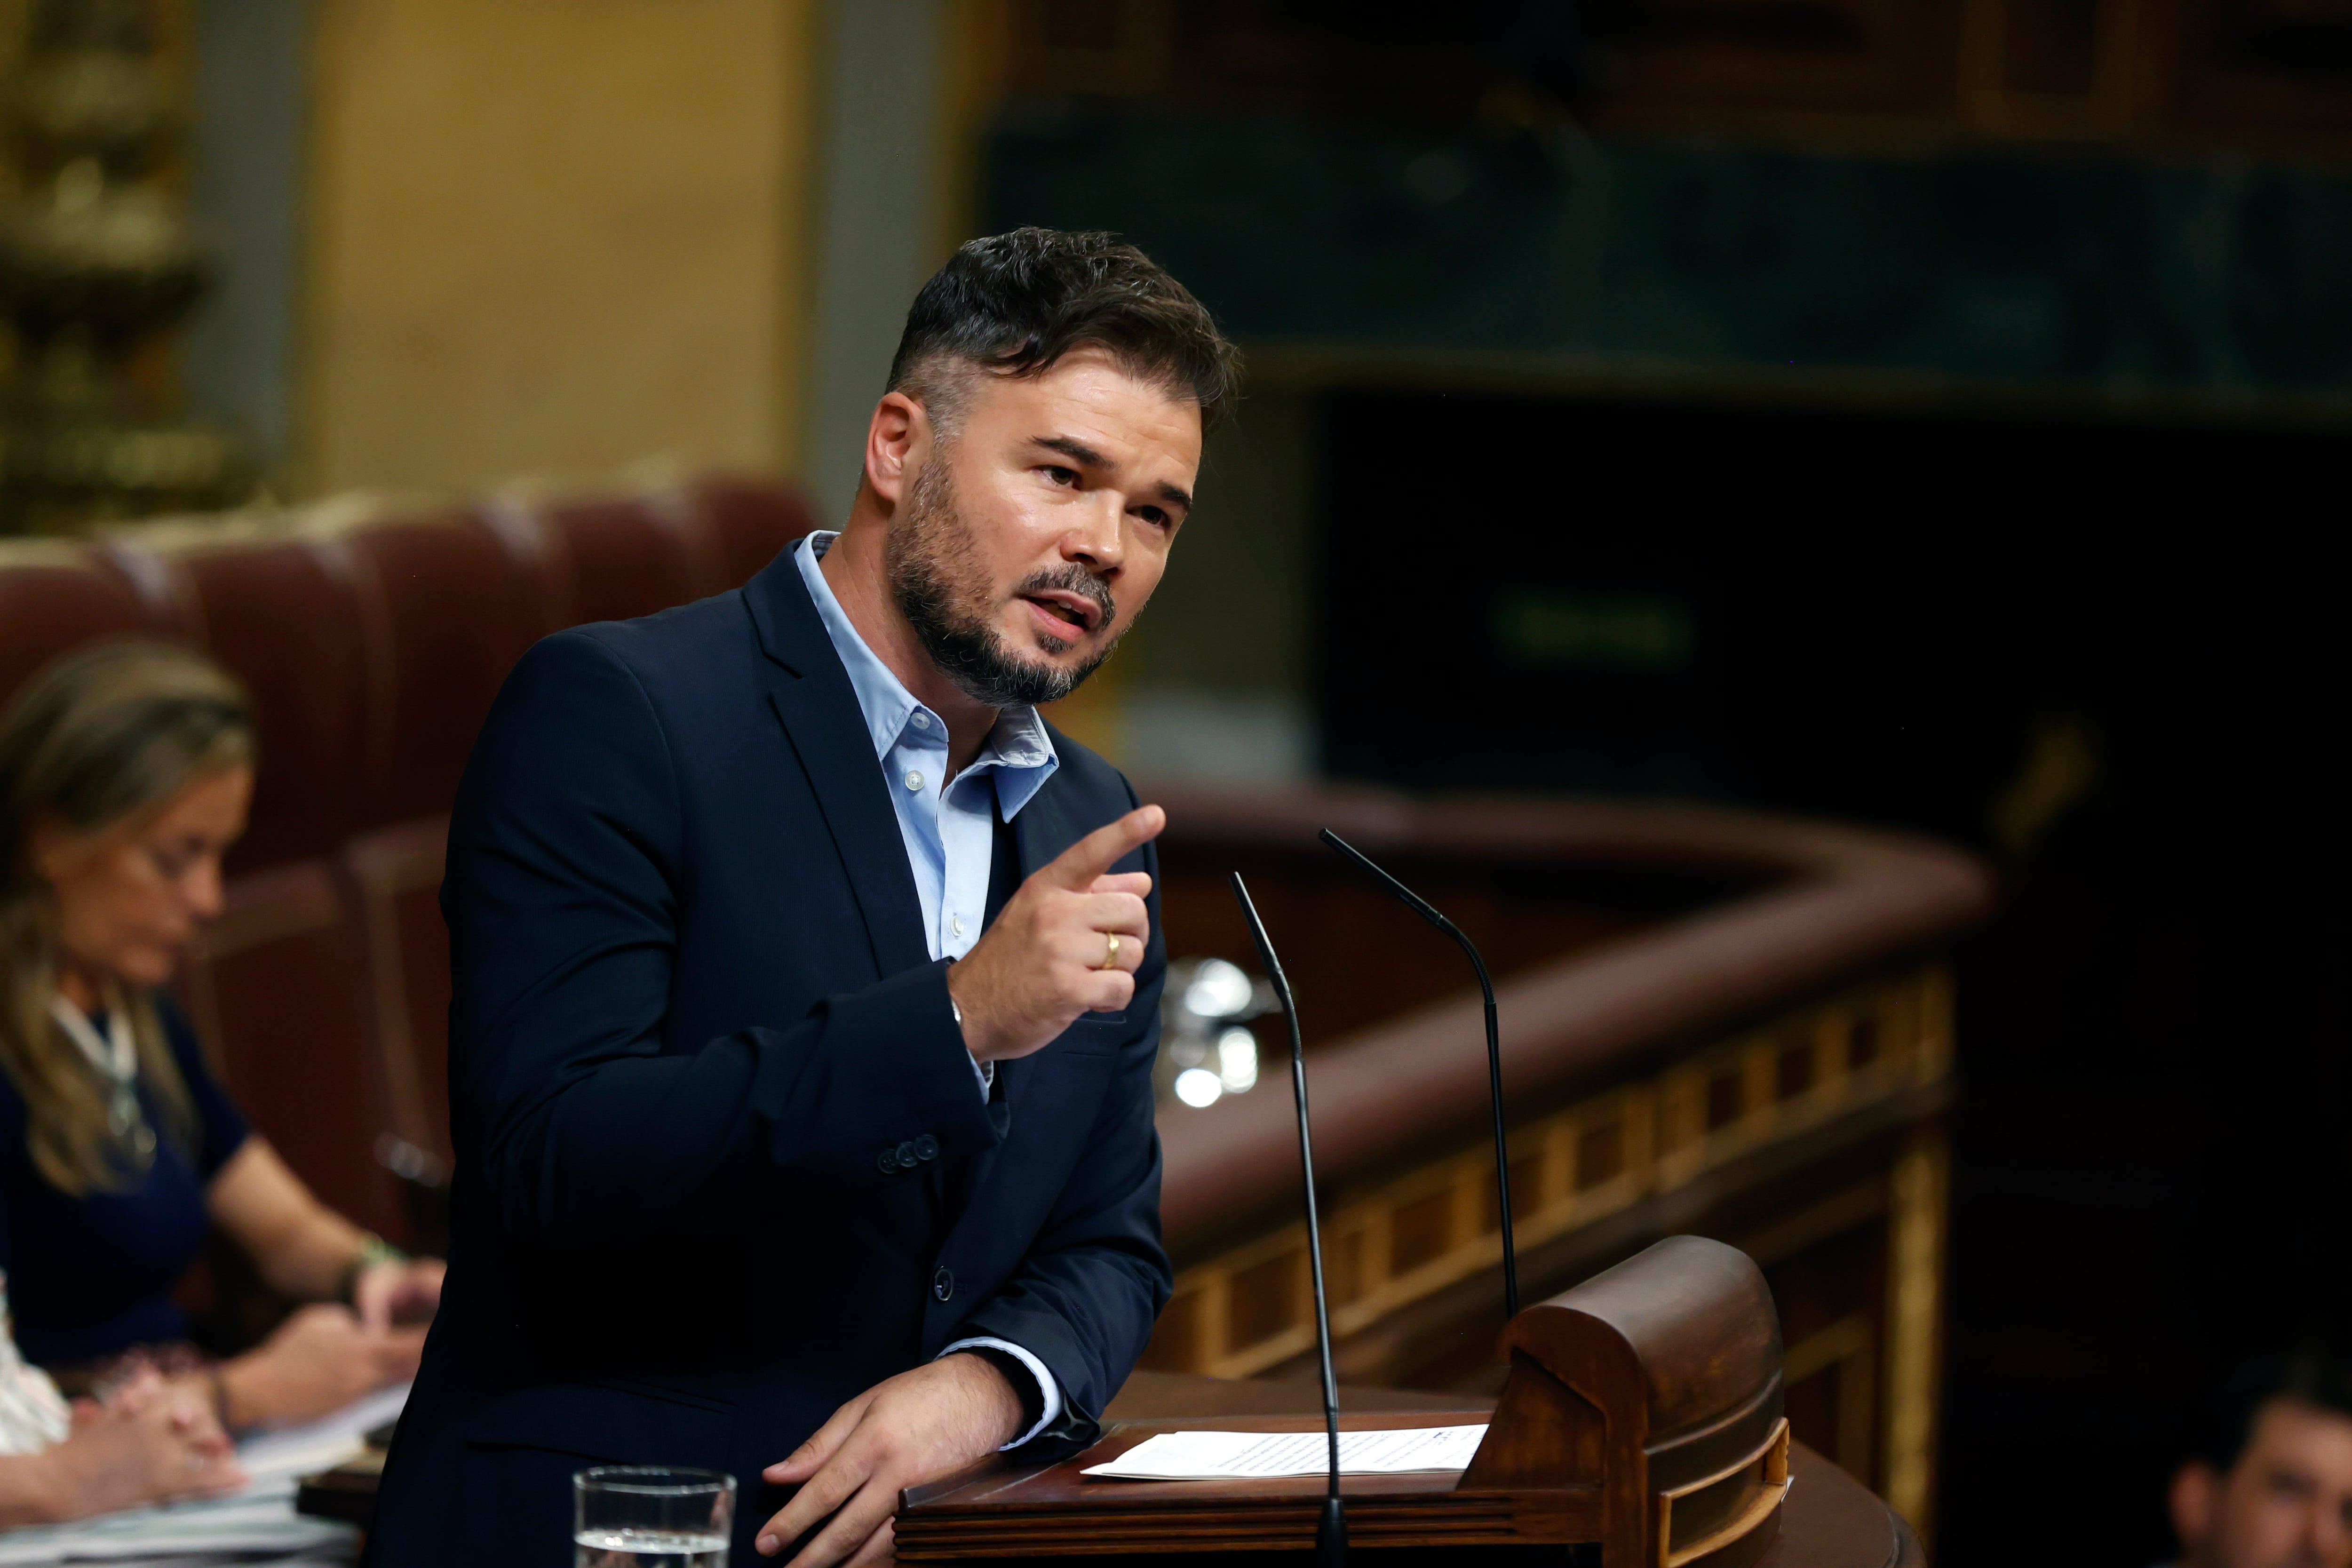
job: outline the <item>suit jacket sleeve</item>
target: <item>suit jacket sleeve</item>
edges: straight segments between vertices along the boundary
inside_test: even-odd
[[[1022,1447],[1023,1458],[1048,1458],[1083,1447],[1099,1436],[1098,1415],[1129,1375],[1172,1289],[1171,1272],[1160,1238],[1160,1149],[1155,1128],[1151,1073],[1159,1041],[1160,1000],[1166,973],[1156,846],[1145,847],[1143,868],[1152,875],[1150,941],[1128,1015],[1145,1022],[1125,1043],[1095,1125],[1054,1210],[1014,1277],[958,1331],[958,1337],[986,1335],[1021,1345],[1045,1363],[1062,1390],[1065,1406],[1058,1420]]]
[[[480,1180],[510,1236],[549,1247],[614,1246],[680,1230],[719,1235],[784,1189],[872,1179],[876,1149],[929,1131],[950,1152],[994,1143],[947,992],[944,964],[928,964],[825,1000],[808,1016],[663,1052],[685,859],[679,789],[657,713],[632,670],[591,632],[574,629],[537,644],[508,679],[469,763],[453,818],[443,908],[452,937],[451,1089],[457,1154]]]

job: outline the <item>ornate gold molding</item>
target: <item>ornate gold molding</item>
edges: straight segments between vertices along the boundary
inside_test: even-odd
[[[1948,1143],[1940,1127],[1924,1127],[1908,1134],[1890,1173],[1886,1319],[1888,1332],[1885,1421],[1886,1457],[1882,1490],[1886,1501],[1925,1538],[1929,1535],[1935,1471],[1944,1265],[1947,1241],[1949,1160]]]
[[[1649,1079],[1617,1087],[1515,1128],[1511,1135],[1517,1239],[1523,1252],[1615,1215],[1650,1195],[1674,1191],[1717,1167],[1947,1076],[1951,1058],[1951,987],[1945,970],[1933,964],[1897,977],[1869,981],[1694,1055]],[[1343,1340],[1501,1261],[1490,1149],[1482,1143],[1338,1197],[1325,1218],[1334,1337]],[[1310,1350],[1313,1341],[1304,1223],[1266,1234],[1183,1270],[1142,1364],[1154,1369],[1247,1377]],[[1905,1383],[1889,1374],[1888,1400],[1910,1399],[1918,1373],[1905,1361]],[[1927,1202],[1914,1173],[1907,1201]],[[1932,1406],[1933,1359],[1924,1363]],[[1941,1225],[1940,1186],[1930,1194]]]

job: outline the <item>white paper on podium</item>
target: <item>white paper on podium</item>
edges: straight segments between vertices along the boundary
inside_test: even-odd
[[[1086,1468],[1082,1474],[1115,1479],[1234,1479],[1320,1475],[1328,1472],[1329,1451],[1327,1432],[1263,1433],[1187,1431],[1155,1435],[1115,1459]],[[1343,1475],[1380,1475],[1465,1469],[1488,1428],[1482,1425],[1341,1432],[1340,1466]]]

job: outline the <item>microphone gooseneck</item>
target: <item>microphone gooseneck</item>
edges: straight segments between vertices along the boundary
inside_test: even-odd
[[[1498,1020],[1494,987],[1478,949],[1453,921],[1328,827],[1319,833],[1321,841],[1458,944],[1472,963],[1483,994],[1492,1110],[1507,1311],[1508,1318],[1517,1318],[1519,1304],[1503,1092],[1500,1068]]]
[[[1338,1406],[1311,1140],[1303,1041],[1292,991],[1239,872],[1231,874],[1232,889],[1287,1022],[1303,1176],[1307,1230],[1328,1451],[1328,1490],[1318,1522],[1316,1540],[1317,1561],[1326,1568],[1337,1568],[1347,1561],[1347,1531],[1340,1486],[1341,1470]]]

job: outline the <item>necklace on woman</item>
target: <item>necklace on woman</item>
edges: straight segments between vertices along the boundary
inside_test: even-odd
[[[117,1003],[107,1010],[107,1035],[101,1037],[88,1017],[63,995],[53,994],[48,1003],[52,1016],[110,1086],[108,1124],[113,1137],[129,1144],[142,1169],[152,1157],[156,1136],[148,1124],[136,1092],[136,1054],[126,1019],[126,1008]]]

